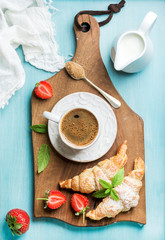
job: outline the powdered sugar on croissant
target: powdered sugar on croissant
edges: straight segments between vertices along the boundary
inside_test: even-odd
[[[105,217],[109,218],[114,217],[121,212],[127,211],[131,209],[129,208],[135,207],[138,205],[139,197],[139,192],[142,186],[142,180],[144,173],[144,162],[140,157],[135,160],[134,166],[134,170],[129,173],[128,176],[124,177],[124,179],[121,185],[118,185],[115,189],[118,195],[120,200],[116,201],[109,196],[103,199],[101,203],[99,204],[95,210],[90,211],[85,215],[88,217],[94,220],[99,220]]]
[[[126,153],[127,149],[127,141],[125,140],[118,149],[117,151],[117,155],[114,156],[109,159],[104,160],[100,162],[95,166],[92,168],[85,169],[79,176],[76,176],[71,179],[66,180],[62,181],[59,182],[61,188],[64,188],[71,189],[74,191],[78,191],[82,193],[89,193],[102,189],[102,187],[99,182],[99,179],[102,179],[106,181],[111,183],[111,180],[118,171],[125,165],[127,161],[127,157]]]

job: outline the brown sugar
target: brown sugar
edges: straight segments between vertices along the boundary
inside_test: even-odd
[[[84,70],[82,66],[74,62],[70,61],[68,62],[66,62],[65,66],[66,70],[70,76],[74,79],[83,79],[85,74],[84,75]]]

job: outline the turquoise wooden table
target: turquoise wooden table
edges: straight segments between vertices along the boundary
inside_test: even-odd
[[[100,46],[102,58],[114,85],[118,91],[131,108],[142,117],[144,121],[145,141],[146,173],[146,198],[147,224],[144,226],[134,223],[126,222],[118,223],[104,227],[92,228],[80,228],[74,227],[60,221],[51,219],[35,219],[33,215],[33,162],[31,132],[28,127],[31,125],[31,107],[30,103],[32,91],[36,82],[49,78],[53,74],[39,70],[24,61],[22,50],[19,46],[18,52],[26,72],[26,82],[23,88],[17,92],[6,107],[0,111],[0,220],[0,240],[16,239],[20,237],[13,238],[4,219],[7,212],[13,208],[21,208],[25,210],[29,213],[31,219],[30,230],[19,239],[28,240],[46,240],[58,239],[62,240],[81,239],[100,239],[127,240],[131,239],[138,240],[164,240],[165,238],[165,176],[164,172],[165,160],[165,113],[164,109],[165,95],[165,2],[157,0],[153,1],[136,1],[130,0],[118,15],[114,16],[113,20],[107,25],[100,29]],[[146,13],[151,10],[158,14],[158,19],[151,33],[151,37],[155,48],[153,60],[145,70],[136,74],[127,74],[116,72],[113,68],[110,58],[110,50],[113,38],[119,33],[126,30],[137,28]],[[74,54],[75,48],[75,42],[73,28],[73,17],[78,11],[86,9],[106,9],[111,1],[59,1],[53,1],[53,5],[60,10],[53,16],[56,26],[56,37],[61,55],[66,56],[70,53]]]

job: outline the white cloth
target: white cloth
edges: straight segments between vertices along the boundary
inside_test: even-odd
[[[54,31],[51,20],[51,15],[49,11],[48,12],[48,7],[44,0],[0,0],[0,108],[4,108],[4,107],[8,102],[9,98],[14,94],[16,90],[20,89],[24,85],[25,79],[25,73],[20,60],[15,50],[19,45],[22,45],[23,50],[25,57],[25,61],[26,61],[38,68],[46,71],[55,72],[59,71],[60,69],[64,67],[64,58],[58,55],[57,45],[54,38]]]

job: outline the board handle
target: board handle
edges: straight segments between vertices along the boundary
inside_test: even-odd
[[[99,25],[95,18],[90,15],[86,14],[83,14],[78,17],[78,21],[80,25],[84,26],[86,30],[84,31],[78,29],[74,23],[74,28],[76,37],[76,41],[77,45],[75,54],[74,59],[74,61],[77,55],[82,55],[84,60],[85,58],[87,63],[91,61],[88,59],[98,56],[98,52],[101,58],[99,47],[99,43],[100,31]],[[91,56],[90,53],[92,52],[96,53],[95,54]],[[91,50],[94,49],[94,51]]]

